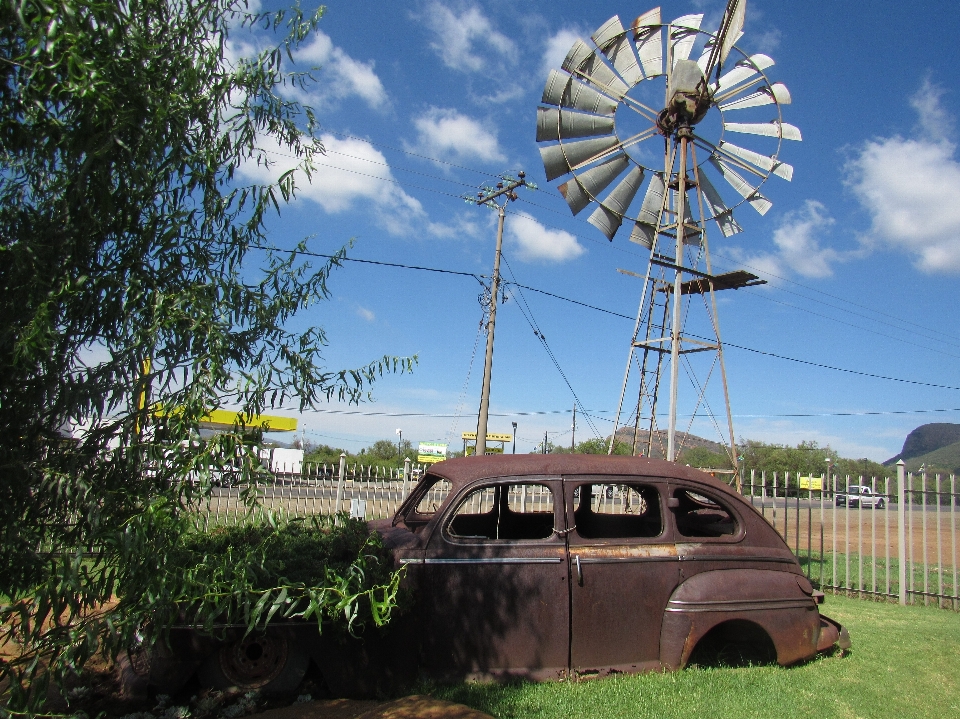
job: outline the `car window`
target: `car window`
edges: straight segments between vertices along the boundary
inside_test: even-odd
[[[673,497],[679,501],[674,513],[678,532],[683,536],[701,538],[732,536],[738,534],[738,525],[734,514],[721,502],[712,497],[684,489],[676,489]]]
[[[446,499],[451,489],[451,483],[445,479],[437,478],[422,496],[418,502],[415,510],[417,514],[424,515],[431,515],[436,512]]]
[[[577,534],[586,539],[633,538],[650,538],[659,536],[664,532],[659,492],[654,486],[637,484],[584,484],[576,488],[574,494],[574,515]]]
[[[540,540],[550,538],[554,533],[554,500],[553,493],[549,486],[535,483],[515,483],[490,485],[473,490],[461,501],[447,527],[447,533],[451,538],[495,541],[510,540]]]

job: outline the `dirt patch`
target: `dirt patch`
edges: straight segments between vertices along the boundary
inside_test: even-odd
[[[250,719],[492,719],[489,715],[462,705],[420,695],[414,695],[387,702],[362,701],[342,699],[299,703],[287,707],[270,710],[254,716]]]

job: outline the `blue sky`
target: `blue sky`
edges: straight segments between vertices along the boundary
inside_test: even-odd
[[[803,361],[906,380],[898,382],[825,369],[730,347],[726,355],[736,436],[773,442],[820,441],[849,456],[883,460],[897,453],[908,430],[926,422],[960,422],[960,390],[921,384],[960,387],[960,334],[956,296],[960,283],[960,177],[955,119],[960,101],[949,71],[960,66],[960,16],[952,3],[833,2],[813,3],[749,0],[745,34],[738,44],[747,54],[763,52],[777,61],[767,74],[788,87],[793,99],[783,119],[801,129],[804,141],[783,147],[780,158],[796,167],[792,183],[773,177],[763,189],[774,205],[763,218],[747,206],[734,213],[745,231],[729,238],[709,236],[716,270],[752,270],[770,284],[719,295],[720,322],[726,342]],[[327,254],[353,239],[349,257],[490,275],[495,241],[495,214],[458,199],[501,173],[522,170],[541,188],[509,206],[502,268],[507,279],[626,316],[636,315],[641,282],[616,270],[644,271],[647,253],[621,234],[611,243],[581,216],[573,217],[553,183],[546,182],[535,138],[536,111],[548,70],[559,65],[574,39],[586,39],[615,13],[627,24],[651,6],[617,2],[384,2],[332,0],[319,32],[296,56],[299,66],[319,65],[317,84],[300,98],[316,109],[328,154],[311,185],[302,180],[299,198],[270,223],[271,240],[285,248],[308,236],[311,250]],[[483,355],[479,282],[472,278],[348,262],[331,280],[332,298],[298,320],[325,327],[331,344],[324,355],[331,368],[353,367],[385,354],[420,356],[413,375],[388,376],[374,386],[374,402],[351,408],[334,405],[301,417],[308,440],[357,450],[402,428],[405,439],[459,443],[460,432],[475,430]],[[548,430],[552,442],[569,443],[572,393],[523,314],[527,309],[599,433],[610,432],[633,322],[533,292],[513,292],[498,314],[489,431],[509,433],[511,420],[518,422],[518,451],[530,451]],[[725,4],[719,0],[662,2],[664,20],[704,12],[703,28],[715,29]],[[680,426],[685,429],[693,394],[681,384]],[[711,423],[697,420],[691,431],[715,439]],[[237,36],[236,53],[264,39]],[[594,433],[581,421],[577,440]],[[247,178],[264,178],[263,171],[249,167]],[[275,154],[277,173],[290,159]]]

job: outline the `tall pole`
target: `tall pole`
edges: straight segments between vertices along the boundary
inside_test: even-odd
[[[484,370],[477,432],[476,451],[477,456],[485,454],[488,421],[489,401],[492,367],[497,302],[500,280],[499,271],[502,247],[502,240],[505,217],[505,211],[504,206],[498,205],[498,225],[495,257],[491,289]]]
[[[571,452],[575,451],[575,443],[576,421],[576,404],[574,404],[573,409],[572,433],[571,440]]]
[[[506,202],[518,199],[515,189],[522,186],[536,187],[525,181],[525,173],[520,171],[517,180],[507,180],[498,182],[496,187],[477,194],[477,198],[465,198],[471,202],[496,208],[498,212],[498,225],[495,258],[492,278],[484,369],[476,442],[476,455],[481,456],[485,454],[488,423],[489,401],[492,367],[497,301],[500,284],[500,274],[499,269],[502,250],[502,240],[505,217]],[[496,200],[501,197],[505,198],[499,204]]]
[[[678,182],[676,207],[676,236],[674,262],[677,267],[674,280],[671,331],[671,362],[668,440],[666,460],[672,462],[676,460],[676,417],[679,374],[681,309],[683,244],[686,229],[685,225],[686,183],[687,145],[691,132],[688,126],[679,130],[680,152],[679,167],[677,175]]]
[[[516,438],[517,422],[512,422],[513,436],[512,449],[512,453],[516,455]]]

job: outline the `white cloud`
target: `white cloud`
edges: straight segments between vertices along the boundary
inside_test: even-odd
[[[410,148],[428,156],[464,160],[477,159],[489,162],[503,162],[506,158],[500,148],[496,132],[485,127],[483,123],[461,114],[453,109],[431,107],[421,116],[414,118],[414,125],[418,133],[417,144]]]
[[[753,269],[763,275],[782,277],[791,272],[810,278],[829,277],[833,272],[832,264],[845,261],[852,253],[843,253],[831,248],[821,246],[821,239],[834,223],[823,204],[814,200],[807,200],[802,209],[787,213],[779,226],[774,230],[773,240],[778,252],[751,256],[735,251],[731,252]]]
[[[388,100],[386,92],[381,81],[374,71],[374,61],[362,62],[351,57],[340,48],[334,45],[330,37],[321,31],[316,31],[311,42],[296,52],[294,56],[298,63],[319,65],[321,69],[318,82],[311,90],[315,93],[315,97],[310,99],[322,103],[330,99],[341,99],[353,96],[361,97],[370,108],[379,109],[385,106]]]
[[[359,305],[356,309],[357,314],[363,319],[369,322],[373,322],[376,317],[374,312]]]
[[[882,247],[905,252],[914,257],[916,268],[928,273],[960,273],[960,164],[956,156],[957,145],[951,138],[953,119],[944,110],[940,101],[942,91],[926,82],[910,103],[920,116],[917,138],[894,137],[873,139],[864,143],[847,166],[849,185],[872,219],[870,234],[861,241],[868,247]]]
[[[542,57],[541,67],[542,73],[545,77],[551,69],[559,69],[574,43],[581,38],[581,33],[573,29],[567,28],[562,28],[553,35],[547,39]]]
[[[531,216],[522,213],[511,216],[505,225],[508,238],[517,245],[519,257],[523,260],[544,260],[554,262],[564,262],[580,256],[586,251],[577,241],[575,236],[565,231],[546,228]]]
[[[310,179],[300,173],[296,177],[299,198],[315,202],[327,213],[334,214],[350,210],[356,203],[367,203],[379,224],[393,235],[406,235],[412,232],[414,223],[426,221],[426,213],[418,200],[408,195],[395,183],[387,159],[368,142],[357,139],[341,139],[327,133],[319,137],[328,155],[315,158],[315,171]],[[248,162],[240,166],[239,171],[242,176],[254,182],[275,182],[281,174],[296,167],[298,163],[283,146],[272,141],[262,144],[268,164]]]
[[[495,29],[489,19],[474,6],[462,6],[459,14],[435,0],[426,4],[421,16],[428,28],[433,31],[435,38],[430,45],[448,67],[463,71],[477,72],[489,67],[493,61],[516,57],[516,48],[513,41]]]

